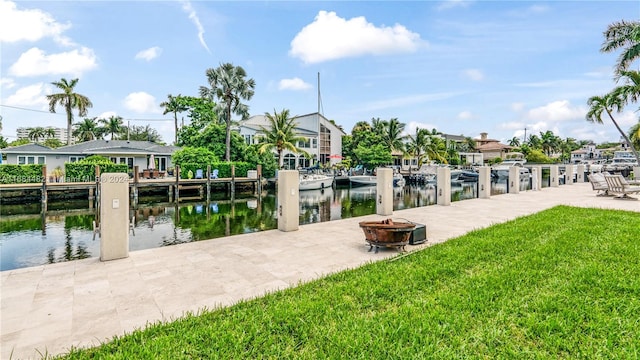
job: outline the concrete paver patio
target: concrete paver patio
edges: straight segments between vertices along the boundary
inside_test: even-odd
[[[1,272],[1,359],[27,359],[64,353],[72,346],[92,346],[157,321],[169,321],[189,312],[196,312],[200,309],[232,305],[240,300],[260,296],[267,292],[285,288],[335,272],[397,255],[396,250],[384,249],[378,253],[370,252],[357,222],[387,218],[402,218],[427,225],[428,243],[417,246],[407,246],[407,250],[414,251],[464,234],[472,230],[503,222],[559,205],[616,209],[640,212],[640,201],[616,200],[609,197],[597,197],[588,182],[558,187],[456,202],[448,206],[436,205],[397,211],[391,216],[373,215],[301,226],[298,231],[284,232],[273,230],[132,252],[127,259],[102,262],[95,258]]]

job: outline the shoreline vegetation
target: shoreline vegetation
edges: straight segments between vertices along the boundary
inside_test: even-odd
[[[479,230],[431,247],[335,274],[232,306],[202,311],[168,323],[157,323],[89,349],[72,349],[59,359],[226,358],[347,358],[351,359],[404,358],[636,358],[640,350],[637,334],[637,314],[640,307],[640,275],[637,212],[559,206],[551,209]]]

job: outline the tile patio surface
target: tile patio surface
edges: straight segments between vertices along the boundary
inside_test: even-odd
[[[540,211],[560,204],[583,207],[608,208],[640,212],[640,201],[620,200],[596,196],[588,182],[551,188],[456,202],[447,207],[437,205],[397,211],[391,216],[374,215],[301,226],[298,231],[286,232],[275,230],[132,252],[127,259],[102,262],[95,258],[1,272],[1,359],[28,359],[67,352],[71,346],[92,346],[156,321],[168,321],[199,309],[230,305],[240,300],[260,296],[264,293],[292,286],[331,273],[394,256],[398,251],[391,249],[381,249],[379,253],[370,252],[357,222],[387,218],[406,219],[427,225],[427,244],[406,247],[412,251],[443,242],[471,231]]]

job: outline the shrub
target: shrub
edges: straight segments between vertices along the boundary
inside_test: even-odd
[[[2,164],[0,167],[0,183],[5,184],[28,183],[39,183],[43,181],[42,173],[43,165],[39,164],[18,165],[12,164]]]

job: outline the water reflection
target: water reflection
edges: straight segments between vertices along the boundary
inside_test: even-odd
[[[171,203],[160,203],[142,204],[130,210],[130,216],[134,225],[130,238],[130,251],[147,249],[277,228],[276,199],[275,193],[267,192],[261,196],[239,199],[175,204]],[[3,206],[0,227],[1,271],[99,256],[100,248],[100,237],[93,238],[94,209],[82,208],[87,202],[82,202],[79,209],[39,213],[39,206],[25,211],[25,207]],[[372,214],[376,212],[376,186],[329,189],[300,192],[300,224],[323,222]],[[394,210],[406,209],[436,204],[436,188],[432,185],[409,185],[402,188],[394,188]],[[477,197],[477,187],[475,182],[452,187],[452,201]]]

